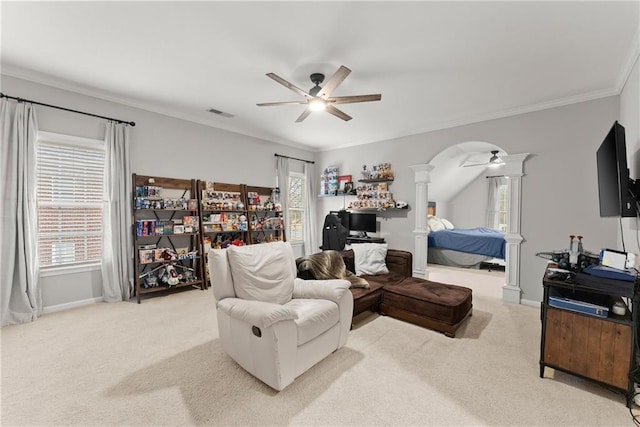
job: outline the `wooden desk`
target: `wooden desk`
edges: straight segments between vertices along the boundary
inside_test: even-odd
[[[348,244],[369,243],[385,243],[385,239],[383,238],[371,237],[347,237],[347,242]]]

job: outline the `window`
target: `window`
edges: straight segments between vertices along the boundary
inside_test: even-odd
[[[36,150],[36,176],[38,216],[38,242],[40,267],[66,266],[100,262],[102,249],[102,219],[103,177],[105,157],[103,141],[39,132]]]
[[[498,188],[497,197],[496,212],[494,228],[501,231],[506,232],[507,230],[508,197],[508,186],[505,182],[501,182]]]
[[[304,213],[306,196],[305,195],[305,178],[303,174],[295,173],[291,173],[289,177],[288,213],[289,219],[287,239],[293,243],[300,243],[304,241]]]

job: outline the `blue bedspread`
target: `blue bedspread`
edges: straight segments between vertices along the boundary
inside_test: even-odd
[[[456,229],[435,231],[428,234],[428,246],[433,247],[483,255],[504,259],[505,257],[505,246],[504,233],[493,229],[482,227],[467,229]]]

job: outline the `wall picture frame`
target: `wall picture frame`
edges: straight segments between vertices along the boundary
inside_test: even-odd
[[[342,176],[338,176],[338,189],[339,193],[343,194],[347,193],[351,190],[352,184],[352,175],[340,175]],[[349,185],[346,184],[351,184]]]
[[[430,201],[428,201],[427,212],[428,216],[436,216],[436,202]]]

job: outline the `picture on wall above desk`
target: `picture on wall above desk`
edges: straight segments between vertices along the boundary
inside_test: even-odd
[[[338,167],[328,167],[323,170],[321,177],[320,186],[320,196],[325,196],[330,195],[334,196],[338,194],[339,185],[338,180]]]
[[[339,186],[338,190],[339,194],[351,194],[353,188],[352,175],[340,175],[342,176],[338,176],[338,186]],[[353,192],[353,196],[357,193]]]

